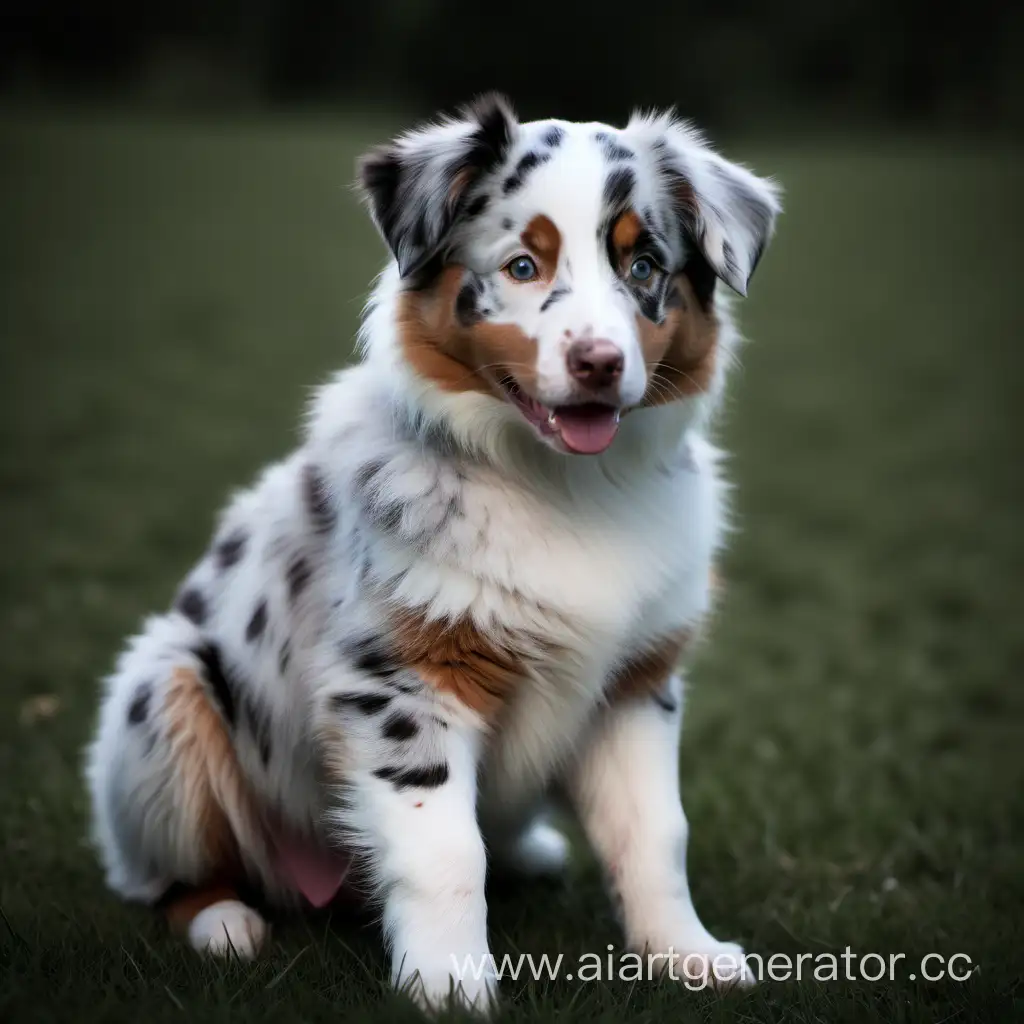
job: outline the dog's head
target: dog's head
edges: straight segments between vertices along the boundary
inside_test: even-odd
[[[412,131],[362,158],[359,177],[375,222],[396,260],[401,289],[396,301],[397,342],[412,371],[448,394],[477,392],[502,403],[556,450],[592,454],[606,450],[615,436],[621,416],[638,407],[682,399],[708,390],[715,370],[717,328],[715,288],[719,280],[742,295],[773,230],[779,206],[776,186],[715,154],[693,129],[670,114],[635,115],[625,128],[554,121],[519,123],[503,98],[492,95],[464,109],[458,117]]]

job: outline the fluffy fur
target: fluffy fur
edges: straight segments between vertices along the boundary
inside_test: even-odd
[[[685,866],[686,827],[676,777],[683,686],[675,667],[709,611],[713,561],[723,541],[725,491],[717,452],[704,436],[737,341],[726,285],[743,294],[779,212],[777,187],[715,154],[696,131],[669,114],[634,116],[625,128],[554,121],[518,123],[505,100],[490,96],[450,119],[415,130],[365,157],[359,172],[370,211],[394,257],[373,290],[360,333],[362,359],[318,391],[300,448],[229,503],[169,611],[146,620],[109,677],[88,765],[95,837],[111,888],[127,899],[167,903],[171,918],[199,949],[254,955],[267,929],[246,891],[271,904],[302,905],[294,877],[280,867],[282,836],[326,855],[346,851],[379,901],[395,979],[432,1007],[448,995],[455,963],[488,950],[484,881],[487,863],[529,872],[556,869],[566,857],[564,839],[542,820],[546,800],[559,793],[575,808],[621,906],[626,939],[636,949],[701,955],[699,971],[714,973],[713,957],[739,949],[708,934],[690,902]],[[461,979],[460,997],[482,1008],[494,997],[494,979]]]

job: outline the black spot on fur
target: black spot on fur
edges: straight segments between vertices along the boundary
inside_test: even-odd
[[[421,291],[428,288],[435,283],[445,266],[442,253],[437,253],[411,272],[402,282],[403,290],[414,291]]]
[[[571,294],[571,289],[564,287],[556,287],[550,292],[541,305],[540,312],[546,312],[550,307],[563,298]]]
[[[601,147],[606,159],[612,161],[630,160],[635,159],[635,152],[619,142],[606,132],[596,132],[594,138]]]
[[[362,491],[367,491],[374,482],[377,476],[382,470],[386,463],[380,459],[375,459],[362,464],[356,472],[354,479],[354,483],[357,490]]]
[[[257,604],[247,625],[245,633],[246,640],[251,643],[256,641],[261,638],[266,629],[268,617],[267,602],[264,597]]]
[[[130,725],[137,725],[143,723],[147,717],[152,688],[148,682],[138,686],[128,709],[127,720]]]
[[[340,652],[343,657],[349,659],[356,669],[380,677],[390,676],[400,668],[382,641],[375,637],[367,637],[354,642],[346,642],[341,648]]]
[[[336,521],[336,513],[331,500],[327,484],[316,467],[308,464],[303,467],[303,477],[302,481],[304,502],[313,528],[318,533],[329,533]]]
[[[216,566],[222,571],[234,566],[243,557],[248,538],[247,531],[243,528],[239,528],[218,543],[215,549]]]
[[[736,261],[734,249],[728,241],[723,241],[722,246],[723,259],[729,276],[740,276],[738,265]]]
[[[710,307],[717,281],[717,277],[712,267],[699,251],[694,251],[690,255],[683,269],[683,273],[688,277],[693,287],[698,302],[705,311]]]
[[[660,324],[665,320],[659,291],[651,290],[635,289],[634,293],[637,304],[643,316],[656,324]]]
[[[605,206],[615,210],[625,207],[629,201],[635,186],[636,180],[633,170],[627,167],[613,169],[606,180],[603,195]]]
[[[532,150],[520,158],[511,174],[505,180],[502,187],[504,195],[511,195],[522,187],[529,172],[551,159],[551,152],[539,153]]]
[[[377,769],[373,772],[377,777],[391,782],[396,788],[401,789],[413,787],[420,788],[436,788],[444,784],[449,779],[449,769],[447,763],[442,763],[423,767],[402,768],[395,766],[385,766]]]
[[[468,205],[466,209],[466,216],[469,218],[475,218],[482,214],[487,208],[490,201],[490,197],[484,193],[474,198]]]
[[[290,663],[291,655],[291,645],[290,640],[286,640],[282,645],[279,652],[278,663],[279,672],[282,676],[286,674]]]
[[[235,708],[234,687],[223,667],[221,651],[219,645],[214,642],[208,642],[193,650],[203,665],[204,675],[212,690],[226,721],[232,726],[235,721]]]
[[[290,563],[286,571],[289,599],[291,603],[295,602],[308,585],[312,575],[312,568],[308,560],[300,555],[294,558]]]
[[[353,709],[367,715],[377,714],[389,705],[393,699],[390,694],[362,693],[340,693],[332,695],[331,701],[336,710]]]
[[[399,741],[405,741],[410,739],[418,733],[419,729],[418,723],[414,717],[404,712],[395,712],[385,722],[382,731],[383,736],[388,739]]]
[[[478,305],[478,300],[483,288],[482,283],[476,275],[469,274],[467,281],[460,290],[457,296],[455,306],[456,315],[460,323],[467,327],[482,321],[482,315]]]
[[[470,145],[463,164],[483,174],[495,169],[505,157],[512,142],[513,120],[510,105],[504,97],[497,93],[489,93],[464,109],[465,115],[479,124],[470,137]]]
[[[388,500],[386,501],[375,501],[369,504],[365,511],[368,519],[378,530],[384,533],[396,532],[401,524],[404,506],[399,500]]]
[[[670,694],[666,692],[664,693],[656,693],[652,694],[653,701],[661,708],[668,713],[675,713],[678,708],[678,704]]]
[[[395,532],[401,524],[403,505],[400,501],[383,497],[377,482],[377,478],[387,464],[384,460],[376,459],[365,463],[357,470],[353,482],[360,499],[360,504],[364,515],[369,522],[382,532]]]
[[[549,128],[542,137],[542,142],[547,146],[553,149],[561,145],[565,137],[566,133],[564,129],[557,125]]]
[[[189,587],[180,594],[175,603],[176,609],[197,626],[203,625],[207,618],[207,606],[205,598],[197,588]]]

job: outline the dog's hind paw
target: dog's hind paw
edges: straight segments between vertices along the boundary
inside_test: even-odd
[[[201,911],[191,921],[188,931],[189,941],[196,950],[214,956],[228,957],[234,955],[243,960],[253,959],[259,951],[268,934],[269,927],[257,911],[236,900],[223,900],[212,904]]]

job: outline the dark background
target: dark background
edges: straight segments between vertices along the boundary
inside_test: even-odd
[[[1021,150],[1024,4],[799,0],[793,3],[579,5],[436,2],[14,2],[0,10],[0,1021],[223,1023],[418,1020],[388,989],[378,931],[344,915],[275,921],[272,945],[256,965],[201,963],[153,915],[110,895],[90,847],[81,766],[104,672],[146,613],[166,608],[182,576],[208,544],[213,517],[230,492],[294,446],[310,388],[350,360],[361,305],[386,253],[350,186],[357,156],[401,128],[488,89],[506,90],[521,116],[623,122],[635,105],[678,106],[729,156],[782,183],[785,211],[738,314],[746,336],[715,434],[729,453],[736,529],[720,568],[725,594],[691,670],[681,767],[694,901],[708,928],[758,954],[906,954],[906,972],[878,982],[773,982],[723,999],[648,984],[507,981],[501,1022],[822,1021],[974,1022],[1024,1020],[1020,981],[1024,931],[1024,198]],[[494,953],[600,954],[622,937],[597,869],[579,844],[568,884],[491,891],[489,922]],[[978,970],[964,983],[911,977],[925,954],[967,954]]]
[[[745,0],[708,4],[616,4],[564,5],[467,2],[463,0],[394,0],[377,4],[318,0],[181,0],[129,5],[111,0],[83,4],[69,0],[6,3],[0,19],[0,86],[28,94],[132,94],[152,102],[209,110],[211,105],[323,103],[396,108],[420,115],[461,102],[474,92],[495,87],[511,94],[523,116],[616,121],[637,104],[665,105],[667,96],[712,130],[882,125],[896,128],[945,127],[985,133],[1009,131],[1024,121],[1024,15],[1020,4],[981,0],[966,5],[915,0],[795,0],[777,5]]]

